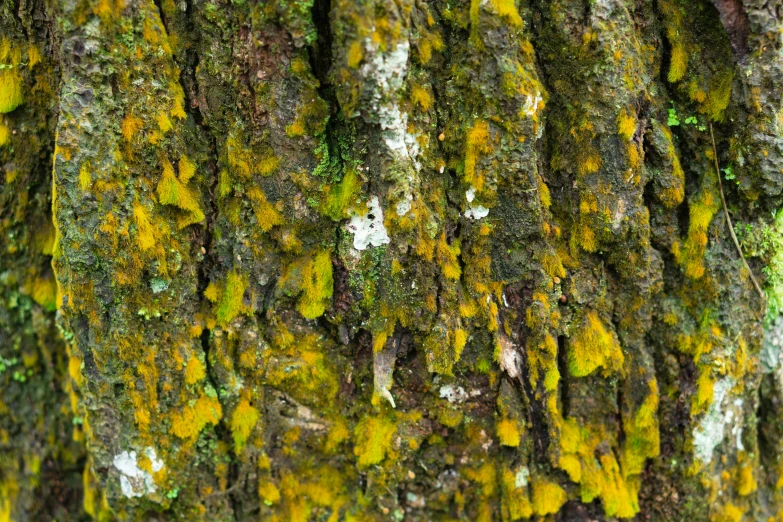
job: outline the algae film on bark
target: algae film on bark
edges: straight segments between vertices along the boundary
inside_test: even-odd
[[[434,521],[703,520],[715,522],[783,521],[783,5],[773,0],[1,0],[0,16],[0,521]]]

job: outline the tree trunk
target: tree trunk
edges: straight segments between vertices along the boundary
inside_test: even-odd
[[[783,319],[783,193],[783,2],[779,0],[266,0],[3,0],[0,4],[0,373],[0,521],[79,520],[614,520],[783,520]]]

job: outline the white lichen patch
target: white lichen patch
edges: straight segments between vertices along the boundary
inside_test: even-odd
[[[514,344],[504,333],[500,332],[499,335],[500,351],[499,358],[499,362],[501,366],[511,378],[515,378],[520,375],[521,363],[521,358]]]
[[[730,378],[724,378],[715,383],[713,399],[709,409],[693,432],[693,438],[694,454],[702,463],[707,464],[711,462],[715,448],[723,442],[728,428],[737,445],[737,449],[741,449],[742,445],[741,438],[741,430],[735,429],[735,424],[741,424],[742,418],[742,409],[743,401],[737,397],[732,401],[728,394],[735,384],[734,380]]]
[[[480,205],[476,205],[474,206],[469,206],[464,215],[469,218],[474,219],[480,219],[487,216],[490,210]],[[468,204],[472,203],[475,199],[475,189],[471,186],[466,192],[466,197]]]
[[[403,39],[389,51],[383,52],[377,43],[367,38],[364,43],[367,59],[361,69],[367,85],[372,86],[371,101],[375,117],[371,119],[380,125],[382,138],[394,161],[404,166],[402,172],[408,172],[396,178],[392,197],[402,199],[397,208],[398,215],[403,216],[411,209],[405,200],[411,201],[418,178],[417,174],[421,169],[421,165],[417,158],[421,152],[417,133],[409,128],[408,114],[400,109],[399,100],[402,94],[407,69],[410,50],[409,42]]]
[[[461,403],[468,398],[468,394],[465,392],[464,388],[460,386],[456,387],[451,384],[440,386],[439,393],[441,398],[445,398],[449,403]]]
[[[541,93],[537,91],[535,96],[531,95],[527,95],[525,103],[523,107],[523,111],[526,116],[531,117],[536,115],[538,111],[540,105],[543,100]]]
[[[390,391],[393,383],[393,375],[396,359],[397,347],[387,347],[374,354],[373,368],[374,372],[374,390],[377,395],[389,402],[393,409],[396,407],[394,399]]]
[[[523,488],[527,486],[529,482],[529,478],[530,474],[529,469],[525,466],[521,466],[518,470],[515,476],[515,488],[518,489]]]
[[[140,497],[146,494],[150,494],[156,492],[156,487],[151,473],[140,468],[138,464],[137,455],[136,451],[124,451],[114,456],[113,462],[114,466],[120,473],[120,480],[121,490],[124,496],[128,498]],[[158,459],[154,448],[148,446],[144,451],[145,456],[149,459],[153,473],[160,471],[164,466],[163,460]]]
[[[368,201],[367,206],[369,210],[364,216],[354,215],[346,226],[346,229],[354,235],[353,245],[355,249],[362,251],[369,246],[378,246],[389,243],[390,239],[385,228],[383,221],[383,213],[377,196],[374,196]]]
[[[396,206],[396,211],[399,216],[403,216],[407,214],[410,210],[412,206],[412,202],[413,198],[411,194],[406,194],[402,201],[398,202]]]

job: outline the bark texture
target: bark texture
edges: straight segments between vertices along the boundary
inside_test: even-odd
[[[720,522],[783,520],[783,320],[783,107],[783,2],[775,0],[1,0],[0,5],[0,411],[0,520],[133,520],[705,520]],[[749,263],[766,294],[759,296],[730,234],[721,191]]]

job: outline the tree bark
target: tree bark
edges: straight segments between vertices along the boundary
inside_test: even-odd
[[[752,0],[267,0],[4,0],[0,5],[0,226],[0,263],[0,520],[677,520],[783,520],[783,367],[781,363],[783,284],[783,105],[783,2]]]

